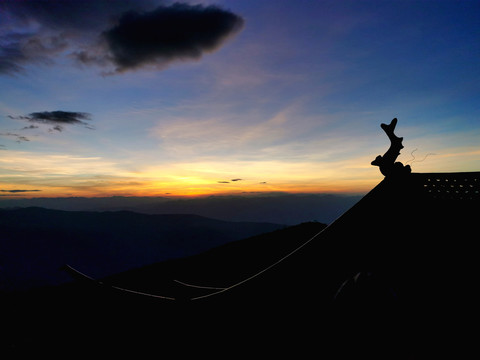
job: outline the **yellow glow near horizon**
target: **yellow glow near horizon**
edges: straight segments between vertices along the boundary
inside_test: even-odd
[[[377,168],[370,165],[373,156],[365,155],[350,159],[332,162],[324,161],[282,161],[278,160],[260,161],[205,161],[158,165],[157,166],[137,164],[135,171],[129,170],[124,164],[100,157],[81,157],[70,155],[41,155],[29,152],[20,152],[8,151],[0,160],[0,167],[4,170],[0,174],[0,198],[37,197],[61,197],[80,196],[84,197],[121,196],[180,196],[191,197],[215,195],[242,195],[277,192],[294,193],[366,193],[383,179]],[[421,172],[448,171],[475,171],[480,152],[477,148],[457,148],[444,150],[422,162],[413,164],[414,171]],[[402,154],[401,162],[410,159],[409,154]]]

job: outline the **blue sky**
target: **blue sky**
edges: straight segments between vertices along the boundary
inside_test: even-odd
[[[0,7],[0,141],[0,188],[4,195],[27,196],[200,195],[254,192],[365,192],[381,180],[383,175],[369,163],[388,148],[388,140],[378,125],[398,117],[397,135],[404,137],[404,148],[398,160],[405,162],[422,159],[429,153],[425,161],[410,163],[415,172],[480,170],[480,75],[480,22],[480,4],[475,1],[299,1],[226,0],[222,1],[187,1],[185,8],[205,9],[211,4],[243,21],[212,49],[204,50],[200,57],[151,58],[146,62],[123,68],[112,59],[115,54],[96,56],[107,48],[98,42],[102,34],[118,25],[120,16],[131,8],[142,14],[154,14],[158,6],[171,7],[174,2],[158,1],[96,2],[104,8],[67,1],[63,9],[55,2],[42,2],[42,11],[33,11],[28,5],[20,11],[12,1],[2,1]],[[89,113],[86,121],[62,123],[61,131],[54,128],[55,122],[33,121],[31,114],[56,112]],[[81,63],[75,55],[85,50],[95,61]],[[10,190],[42,190],[11,193]],[[171,32],[180,31],[173,23]]]

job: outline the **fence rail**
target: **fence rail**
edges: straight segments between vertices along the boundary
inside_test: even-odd
[[[414,187],[424,195],[438,199],[461,200],[480,200],[480,172],[461,172],[457,173],[411,173]]]

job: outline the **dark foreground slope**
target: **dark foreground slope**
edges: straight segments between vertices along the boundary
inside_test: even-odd
[[[141,352],[162,351],[172,354],[192,353],[197,347],[201,354],[213,352],[229,343],[224,336],[233,341],[240,341],[237,331],[248,333],[253,324],[243,329],[234,327],[227,329],[219,322],[220,318],[208,311],[197,311],[187,299],[196,296],[211,293],[211,289],[202,289],[184,285],[184,283],[220,287],[228,286],[256,273],[287,254],[324,229],[326,225],[314,222],[291,227],[238,241],[234,241],[194,256],[162,262],[122,273],[102,279],[102,284],[77,276],[78,281],[60,286],[6,294],[0,297],[3,309],[8,309],[3,318],[3,328],[8,330],[2,338],[4,351],[18,355],[36,353],[60,354],[66,357],[82,352],[109,355],[120,355],[127,351]],[[174,296],[176,301],[149,296],[144,294]],[[125,288],[139,293],[123,291],[111,286]],[[216,309],[231,312],[235,318],[235,309]]]
[[[262,271],[299,247],[324,229],[327,225],[317,222],[310,222],[259,235],[238,241],[230,242],[194,256],[159,263],[122,273],[103,279],[104,283],[143,292],[168,296],[183,301],[196,297],[211,294],[220,288],[228,287]]]

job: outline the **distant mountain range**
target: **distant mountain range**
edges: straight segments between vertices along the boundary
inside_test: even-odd
[[[268,223],[230,222],[211,219],[195,215],[148,215],[126,211],[104,212],[83,212],[52,210],[36,207],[7,210],[0,210],[0,290],[18,290],[47,285],[54,285],[71,280],[66,274],[58,270],[62,265],[69,264],[95,277],[102,277],[130,269],[169,259],[192,255],[222,244],[282,228],[284,225]]]
[[[268,193],[266,194],[247,194],[243,196],[216,196],[193,198],[156,197],[124,197],[120,196],[108,197],[86,198],[82,197],[17,199],[13,198],[0,198],[0,208],[27,207],[33,206],[59,210],[78,211],[118,211],[125,210],[148,214],[195,214],[206,217],[228,221],[270,222],[279,224],[294,225],[304,222],[317,221],[329,224],[361,199],[362,195],[312,194],[300,194]]]

